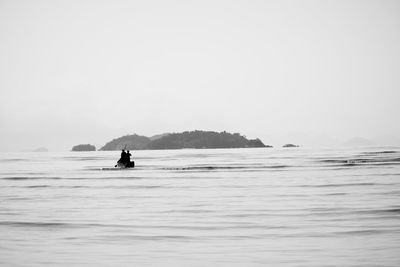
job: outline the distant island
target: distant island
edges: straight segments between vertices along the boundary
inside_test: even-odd
[[[96,147],[92,145],[88,144],[79,144],[81,145],[77,145],[72,148],[72,151],[95,151],[96,149]]]
[[[157,135],[152,137],[148,137],[135,134],[123,136],[113,140],[104,145],[100,150],[105,151],[126,149],[131,150],[145,150],[168,149],[177,149],[192,148],[199,149],[206,148],[204,149],[221,148],[245,148],[268,147],[259,139],[248,139],[238,133],[219,132],[209,131],[201,131],[197,130],[195,131],[187,131],[180,133],[174,133]]]
[[[286,144],[282,146],[285,148],[287,148],[300,147],[298,145],[290,144]]]

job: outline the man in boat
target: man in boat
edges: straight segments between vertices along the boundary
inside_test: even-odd
[[[132,155],[131,154],[129,150],[127,150],[126,155],[127,163],[130,163],[132,161],[130,159]]]
[[[132,156],[129,150],[128,149],[126,155],[127,161],[125,167],[131,168],[135,167],[135,162],[133,161],[131,161],[130,157]]]
[[[135,167],[135,162],[130,160],[131,154],[128,149],[126,153],[124,149],[123,149],[121,153],[121,157],[118,161],[116,166],[115,164],[115,167],[126,168],[131,168]]]

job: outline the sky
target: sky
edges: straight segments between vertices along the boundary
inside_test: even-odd
[[[308,140],[318,137],[328,140],[343,140],[354,137],[375,138],[381,136],[400,137],[400,48],[400,1],[222,1],[218,0],[190,1],[160,0],[138,1],[40,0],[36,1],[0,0],[0,151],[17,151],[45,146],[51,151],[66,150],[77,144],[90,143],[99,147],[114,138],[133,133],[149,136],[161,133],[199,129],[206,130],[238,132],[250,138],[260,137],[267,145]]]

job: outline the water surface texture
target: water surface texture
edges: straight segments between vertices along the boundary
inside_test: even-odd
[[[132,170],[112,170],[120,152],[11,153],[0,155],[0,266],[400,266],[400,148],[340,149],[336,150],[282,149],[259,149],[132,151],[137,167]]]

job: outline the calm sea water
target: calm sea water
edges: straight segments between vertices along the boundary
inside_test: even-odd
[[[263,149],[180,150],[158,151],[136,151],[132,153],[138,167],[132,170],[112,170],[120,152],[13,153],[0,155],[0,266],[400,266],[400,148],[385,147],[353,150]]]

